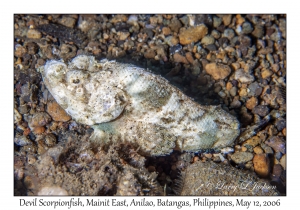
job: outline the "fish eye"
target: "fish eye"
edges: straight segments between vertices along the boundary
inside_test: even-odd
[[[75,79],[72,81],[75,85],[76,84],[80,83],[80,80],[79,79]]]

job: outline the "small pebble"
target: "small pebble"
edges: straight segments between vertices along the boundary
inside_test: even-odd
[[[283,154],[287,153],[286,152],[286,144],[284,140],[280,137],[276,136],[274,136],[270,138],[264,143],[266,144],[271,147],[272,147],[275,152],[281,152]]]
[[[273,167],[273,173],[272,174],[277,177],[280,177],[283,170],[282,166],[279,164],[275,164]]]
[[[18,111],[17,109],[14,109],[14,123],[18,123],[21,122],[22,118],[22,116]]]
[[[64,15],[61,19],[58,20],[58,23],[65,26],[70,28],[74,28],[74,27],[76,23],[76,19],[71,17],[67,16]]]
[[[180,28],[182,27],[182,26],[181,22],[177,19],[172,19],[169,25],[170,29],[175,32],[178,33]],[[199,29],[198,32],[200,32]],[[201,36],[200,40],[202,38]]]
[[[179,39],[177,37],[173,36],[169,36],[165,38],[165,41],[170,47],[175,46],[179,43]],[[172,52],[175,50],[172,50],[171,52],[171,50],[170,48],[170,53],[170,54],[174,54],[175,53],[171,53]],[[180,46],[179,44],[180,48],[182,48],[181,45]]]
[[[235,80],[237,80],[241,82],[242,83],[247,83],[245,84],[252,83],[254,80],[254,76],[252,75],[248,72],[244,71],[244,69],[237,69],[239,70],[235,71],[234,78],[235,76]]]
[[[247,22],[244,22],[242,25],[242,30],[243,34],[248,34],[252,32],[253,31],[253,27],[252,27],[251,23]]]
[[[41,32],[38,31],[34,29],[29,29],[27,33],[27,38],[34,39],[40,39],[42,36]]]
[[[263,154],[263,149],[259,146],[257,146],[253,148],[254,153],[257,154]]]
[[[286,169],[286,154],[284,154],[280,160],[280,165],[282,166],[285,171]]]
[[[263,149],[265,153],[270,154],[274,154],[274,153],[271,147],[267,146],[266,144],[262,143],[261,146]]]
[[[128,32],[120,32],[119,39],[122,40],[126,40],[130,35],[130,33]]]
[[[231,157],[232,160],[237,164],[245,163],[253,159],[253,154],[249,152],[235,152]]]
[[[189,28],[185,30],[180,32],[179,37],[180,42],[182,45],[186,45],[192,43],[192,42],[196,42],[203,38],[207,33],[208,32],[208,28],[204,25],[203,24],[195,27],[189,27]]]
[[[231,70],[229,66],[217,63],[210,63],[205,66],[205,68],[206,72],[212,76],[215,80],[224,79],[227,77],[228,77],[231,72]]]
[[[267,178],[270,173],[270,159],[269,159],[267,154],[256,154],[253,159],[254,169],[258,176],[265,178],[266,176]]]
[[[227,26],[231,23],[232,15],[230,14],[226,14],[228,15],[223,15],[222,19],[225,26]]]
[[[51,121],[51,117],[45,112],[40,112],[33,114],[33,115],[29,123],[29,126],[32,127],[39,127],[44,126],[50,122]]]
[[[254,27],[254,29],[252,33],[252,35],[256,37],[257,38],[262,38],[264,35],[264,26],[259,24],[256,24]]]
[[[229,28],[230,29],[225,29],[223,35],[223,37],[225,37],[229,39],[230,41],[235,35],[235,34],[233,30]]]
[[[265,79],[271,76],[272,76],[273,72],[268,69],[264,69],[266,68],[262,69],[261,75],[263,79]]]
[[[47,111],[54,121],[58,121],[65,122],[69,121],[71,118],[59,104],[55,101],[49,101],[47,104]]]
[[[204,36],[201,40],[201,44],[206,45],[214,44],[215,40],[213,36],[209,35]]]
[[[286,126],[286,120],[284,119],[280,119],[276,121],[275,124],[275,125],[278,130],[278,131],[282,131]]]
[[[31,140],[29,140],[26,136],[22,135],[17,135],[14,139],[14,143],[18,145],[19,146],[31,145],[32,144]]]
[[[247,146],[248,145],[252,147],[254,147],[260,144],[261,143],[261,139],[257,136],[254,136],[244,142],[243,145],[243,146]]]
[[[174,62],[188,64],[189,63],[187,59],[185,59],[187,58],[183,56],[178,53],[175,53],[173,57],[174,58]]]
[[[44,128],[46,127],[41,126],[37,126],[39,127],[34,127],[32,130],[34,134],[39,135],[44,133],[46,129]]]
[[[259,105],[257,106],[252,109],[253,114],[256,114],[262,117],[264,117],[269,113],[269,109],[268,106],[264,105]]]
[[[220,18],[216,16],[214,16],[213,19],[213,27],[216,28],[220,26],[222,22],[222,18]]]
[[[248,87],[249,91],[250,90],[248,94],[250,96],[256,96],[256,97],[260,95],[262,92],[262,86],[261,88],[257,82],[253,82],[255,83],[251,83]]]
[[[250,110],[252,110],[258,103],[258,101],[256,97],[251,97],[251,98],[247,100],[246,105],[246,107]]]
[[[212,154],[210,153],[205,153],[204,156],[209,159],[213,158],[212,157]]]

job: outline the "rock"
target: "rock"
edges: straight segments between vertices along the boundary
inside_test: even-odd
[[[45,127],[41,126],[36,127],[32,128],[33,133],[37,135],[43,134],[45,131]]]
[[[276,136],[274,136],[270,138],[264,143],[266,144],[271,147],[272,147],[275,152],[280,152],[284,154],[286,154],[286,144],[284,140],[280,137]]]
[[[191,52],[187,52],[186,55],[186,59],[187,59],[189,63],[193,64],[194,63],[194,59]],[[198,65],[200,65],[199,63]]]
[[[257,146],[253,148],[254,153],[257,154],[263,154],[263,149],[259,146]]]
[[[189,63],[187,59],[185,59],[187,58],[183,56],[178,53],[175,53],[173,57],[174,58],[174,62],[182,63],[187,64]]]
[[[234,100],[232,103],[231,101],[230,108],[237,108],[241,107],[241,102],[238,100]]]
[[[18,111],[18,110],[14,108],[14,123],[16,124],[22,121],[22,116]]]
[[[205,48],[210,51],[216,51],[217,49],[216,45],[214,44],[209,44],[208,46],[207,44]]]
[[[237,92],[237,87],[232,87],[229,92],[230,92],[231,96],[234,96],[232,97],[236,96]]]
[[[68,196],[68,194],[66,190],[58,186],[51,186],[47,187],[43,187],[38,193],[38,196]]]
[[[219,31],[215,30],[212,30],[211,34],[215,39],[219,39],[221,35]],[[220,46],[222,46],[221,43]],[[220,43],[220,42],[219,41],[219,43]]]
[[[247,100],[246,105],[246,107],[250,110],[252,110],[258,103],[258,101],[256,97],[251,97],[251,98]]]
[[[54,121],[58,121],[65,122],[69,121],[71,118],[59,104],[55,101],[49,101],[47,104],[47,111]]]
[[[205,66],[205,68],[206,72],[214,78],[215,80],[224,79],[229,76],[229,75],[231,72],[231,70],[229,66],[217,63],[210,63]]]
[[[282,166],[285,171],[286,169],[286,154],[284,154],[280,160],[280,165]]]
[[[275,164],[273,167],[272,175],[278,177],[280,177],[283,170],[282,166],[279,164]]]
[[[257,114],[262,117],[266,116],[269,112],[269,110],[268,106],[264,105],[259,105],[255,107],[252,109],[253,114]]]
[[[229,39],[230,41],[235,35],[235,33],[233,29],[227,28],[229,29],[225,29],[223,35],[223,37],[225,37]]]
[[[245,19],[246,18],[244,18],[239,14],[237,15],[236,16],[236,24],[238,25],[242,25],[244,23]]]
[[[246,88],[240,88],[239,91],[239,96],[242,97],[246,97],[248,93]]]
[[[259,175],[258,176],[265,178],[269,176],[271,168],[270,167],[270,161],[267,154],[256,154],[253,159],[254,168],[255,172]]]
[[[115,24],[119,22],[126,22],[128,19],[127,15],[119,14],[117,15],[116,15],[111,19],[111,23]]]
[[[280,160],[283,154],[280,152],[276,152],[275,154],[275,158],[278,160]]]
[[[16,45],[15,46],[14,55],[17,57],[22,57],[27,53],[27,49],[24,47],[18,44]]]
[[[19,146],[31,145],[32,144],[31,140],[29,140],[26,136],[22,135],[16,135],[16,137],[14,139],[14,143]]]
[[[205,25],[201,24],[201,25],[194,27],[190,27],[187,29],[180,32],[179,37],[180,42],[182,45],[186,45],[192,43],[192,42],[196,42],[203,38],[207,33],[208,32],[208,28]]]
[[[286,136],[286,129],[285,127],[282,131],[283,135]]]
[[[249,146],[254,147],[260,144],[261,143],[261,139],[257,136],[253,136],[253,137],[245,141],[242,145],[245,146]]]
[[[19,106],[19,110],[18,110],[20,114],[27,114],[29,112],[29,108],[27,104],[24,104]]]
[[[244,69],[237,69],[239,70],[235,71],[234,78],[242,83],[246,83],[246,84],[250,83],[254,81],[254,76],[252,75],[248,72],[244,71]]]
[[[231,23],[232,15],[230,14],[226,15],[223,15],[222,19],[225,26],[227,26]]]
[[[212,157],[212,154],[210,153],[205,153],[204,156],[209,159],[213,158]]]
[[[227,82],[226,84],[226,88],[229,92],[233,86],[231,82]]]
[[[265,143],[261,143],[261,146],[265,153],[270,154],[274,154],[274,152],[271,147],[267,146]]]
[[[130,33],[128,32],[120,32],[119,39],[122,40],[126,40],[130,35]]]
[[[218,16],[213,16],[213,27],[216,28],[220,26],[222,22],[222,18],[216,17]]]
[[[182,26],[181,22],[177,19],[172,19],[169,25],[170,29],[173,31],[177,33],[179,32],[179,30]]]
[[[29,121],[29,125],[31,128],[35,127],[39,127],[44,126],[50,122],[51,121],[51,117],[45,112],[40,112],[33,114],[33,115]]]
[[[261,75],[263,79],[265,79],[269,77],[274,73],[268,69],[264,68],[263,68],[261,72]]]
[[[42,36],[41,32],[38,31],[34,29],[29,29],[27,33],[27,38],[34,39],[40,39]]]
[[[282,18],[279,20],[279,30],[281,31],[283,39],[284,38],[286,38],[286,19]]]
[[[253,159],[253,154],[249,152],[235,152],[232,156],[231,154],[231,159],[237,164],[245,163]]]
[[[74,28],[76,21],[77,20],[73,18],[68,16],[63,16],[62,18],[58,20],[58,23],[65,26],[70,28]]]
[[[244,22],[242,25],[242,30],[243,34],[248,34],[252,32],[253,31],[253,27],[252,27],[251,23],[247,22]]]
[[[134,26],[137,25],[138,25],[138,19],[137,15],[130,15],[128,18],[127,23]]]
[[[278,131],[282,131],[285,127],[286,129],[286,120],[284,119],[277,119],[275,123],[275,125]]]
[[[215,40],[214,37],[210,35],[208,35],[204,36],[201,40],[201,42],[203,45],[207,45],[214,44]]]
[[[151,50],[147,50],[144,54],[144,57],[148,59],[154,59],[154,58],[156,55],[155,51],[150,49]]]
[[[264,26],[259,24],[256,24],[254,27],[254,29],[252,33],[252,35],[256,37],[257,38],[262,38],[264,35]]]
[[[168,27],[163,27],[162,29],[162,33],[166,36],[170,34],[171,34],[171,29]]]
[[[227,95],[223,92],[225,91],[221,91],[217,94],[222,98],[225,98],[226,96]]]
[[[170,46],[173,47],[171,46],[176,46],[179,42],[178,38],[174,36],[169,36],[165,38],[165,42]]]
[[[260,95],[262,92],[262,87],[256,82],[252,83],[248,86],[249,91],[250,90],[248,94],[250,96],[256,96],[256,97]]]

